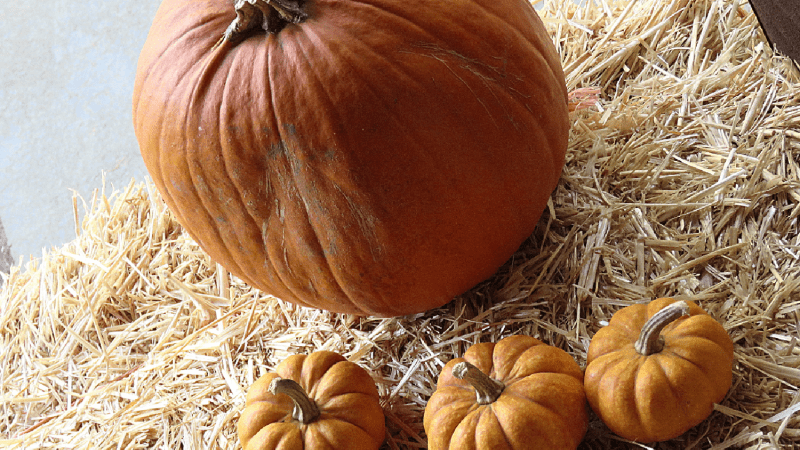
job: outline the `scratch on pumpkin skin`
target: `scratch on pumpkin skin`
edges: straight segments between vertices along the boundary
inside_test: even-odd
[[[274,204],[274,212],[262,223],[261,234],[266,257],[264,267],[272,266],[272,270],[280,281],[295,297],[297,301],[304,305],[302,298],[320,298],[320,293],[316,288],[314,274],[305,272],[301,277],[292,270],[291,256],[297,251],[297,245],[308,244],[311,240],[301,234],[299,238],[290,242],[287,238],[287,231],[292,235],[286,216],[286,207],[281,200],[282,197],[293,212],[305,211],[307,218],[311,213],[307,201],[298,190],[296,178],[302,174],[303,170],[300,166],[305,163],[292,154],[284,141],[271,146],[267,154],[267,167],[271,167],[264,178],[266,198],[272,197]],[[269,224],[273,217],[278,219],[278,236],[273,236],[273,239],[279,239],[276,252],[270,252],[270,241]],[[325,254],[318,237],[316,241],[320,256]],[[288,133],[296,133],[294,126],[286,127]],[[316,232],[308,221],[307,226],[315,236]],[[276,182],[280,193],[276,195]]]
[[[462,77],[458,75],[448,63],[446,57],[450,57],[462,62],[459,67],[472,73],[476,78],[480,79],[485,88],[489,91],[497,102],[503,106],[506,118],[515,129],[519,130],[519,124],[511,113],[506,110],[505,105],[498,97],[493,85],[498,83],[497,78],[505,78],[512,79],[520,82],[524,81],[524,76],[510,74],[507,69],[507,58],[498,56],[494,58],[499,61],[500,66],[496,67],[475,59],[470,58],[458,52],[431,44],[417,44],[417,46],[427,51],[421,55],[435,59],[442,63],[460,82],[466,86],[485,110],[495,124],[499,128],[497,121],[491,114],[483,99],[478,96],[473,89]],[[524,99],[530,99],[531,95],[526,95],[505,82],[502,88],[517,97]],[[486,75],[487,71],[496,74],[496,78]],[[420,54],[419,52],[408,52],[411,53]]]
[[[203,176],[202,175],[198,175],[195,180],[195,185],[198,191],[204,194],[209,194],[210,190]]]
[[[285,232],[286,228],[284,226],[281,233],[281,247],[283,250],[283,258],[284,266],[289,275],[293,275],[292,269],[289,260],[289,256],[287,247],[286,242]]]
[[[346,201],[353,217],[356,221],[361,235],[365,237],[369,245],[371,255],[374,262],[378,262],[383,252],[383,248],[380,244],[376,234],[375,227],[377,220],[374,216],[365,213],[338,185],[334,184],[334,187]]]
[[[485,110],[487,114],[492,120],[495,126],[499,128],[499,125],[492,114],[487,106],[479,96],[475,92],[471,86],[460,76],[452,69],[445,59],[439,56],[434,54],[428,55],[423,55],[432,58],[440,62],[468,89]]]
[[[261,227],[261,232],[264,257],[263,264],[265,268],[269,268],[274,276],[291,291],[291,289],[284,279],[274,257],[278,255],[271,255],[269,243],[270,238],[269,234],[270,222],[275,216],[281,225],[284,221],[284,210],[278,197],[275,193],[275,188],[270,174],[275,172],[266,171],[263,179],[265,196],[265,202],[269,202],[269,199],[272,198],[274,213],[267,213],[267,217],[263,221]],[[282,230],[280,246],[284,252],[283,259],[285,262],[288,258],[286,254],[285,237],[283,233],[284,226],[278,227]],[[271,158],[271,155],[266,155],[267,159]],[[291,268],[286,264],[287,270]],[[269,167],[269,162],[268,160],[266,166]],[[280,177],[280,172],[276,175]]]

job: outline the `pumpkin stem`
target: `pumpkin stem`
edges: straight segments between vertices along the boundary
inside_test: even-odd
[[[660,333],[668,325],[681,317],[690,315],[688,304],[684,301],[678,301],[665,307],[648,319],[642,328],[639,338],[635,344],[635,350],[640,354],[646,356],[660,352],[664,346],[664,340]]]
[[[238,40],[244,35],[259,27],[268,33],[276,33],[289,23],[300,23],[308,17],[302,7],[303,0],[236,0],[235,7],[236,17],[224,32],[223,40],[232,41]]]
[[[505,387],[503,383],[488,376],[475,366],[468,362],[464,361],[458,363],[453,366],[452,372],[455,377],[459,379],[465,379],[475,388],[477,397],[477,403],[483,405],[491,404],[498,398],[503,391]]]
[[[294,404],[292,415],[293,419],[305,425],[309,424],[316,420],[320,414],[319,408],[312,399],[310,399],[301,386],[295,380],[280,378],[273,379],[268,388],[269,392],[274,395],[283,394],[287,395],[293,400]]]

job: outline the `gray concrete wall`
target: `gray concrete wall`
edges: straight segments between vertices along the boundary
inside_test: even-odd
[[[5,233],[4,228],[0,220],[0,273],[9,273],[9,269],[13,262],[9,245]],[[3,282],[2,276],[0,279],[0,286],[2,286]]]
[[[134,177],[144,180],[145,172],[132,129],[131,97],[138,55],[160,0],[75,0],[17,1],[3,0],[0,4],[0,215],[16,261],[22,255],[40,256],[43,248],[60,245],[75,237],[71,202],[72,190],[89,199],[93,189],[101,187],[104,171],[108,183],[122,188]]]

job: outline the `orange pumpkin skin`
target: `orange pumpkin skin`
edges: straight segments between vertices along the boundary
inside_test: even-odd
[[[288,301],[332,311],[381,316],[405,315],[438,307],[493,274],[532,232],[561,173],[568,139],[567,92],[558,55],[538,15],[526,0],[306,0],[303,6],[309,18],[274,33],[253,33],[239,42],[219,41],[235,16],[233,0],[163,0],[139,58],[133,98],[134,127],[144,162],[163,198],[184,228],[213,259],[254,287]]]
[[[327,351],[319,351],[306,355],[293,355],[280,363],[273,372],[263,375],[248,390],[245,407],[238,422],[238,433],[243,450],[302,449],[329,450],[377,450],[385,439],[385,418],[379,402],[379,395],[373,380],[363,368],[346,360],[341,355]],[[296,381],[316,404],[320,413],[319,418],[309,424],[302,424],[292,419],[294,403],[286,395],[274,395],[268,391],[268,387],[275,378],[283,378]]]
[[[582,383],[583,374],[577,363],[563,350],[547,345],[531,336],[509,336],[495,343],[479,343],[469,348],[462,357],[451,360],[444,367],[439,377],[436,390],[426,406],[424,414],[424,427],[428,437],[428,450],[467,450],[576,449],[586,432],[588,426],[587,405]],[[476,398],[476,390],[466,381],[453,376],[453,367],[463,361],[469,362],[493,379],[506,385],[499,397],[492,404],[480,405]]]
[[[587,355],[584,384],[588,401],[594,411],[613,432],[627,439],[640,442],[658,442],[675,438],[706,419],[712,413],[714,404],[723,400],[732,383],[733,344],[725,329],[694,302],[688,301],[690,315],[676,320],[665,327],[660,333],[664,340],[662,351],[645,356],[637,352],[634,346],[646,321],[663,308],[675,302],[673,298],[660,298],[645,304],[636,304],[617,311],[607,326],[599,330],[592,339]]]

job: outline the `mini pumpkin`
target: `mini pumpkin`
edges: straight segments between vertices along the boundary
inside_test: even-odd
[[[133,123],[143,160],[158,190],[181,225],[215,261],[254,287],[289,302],[338,312],[384,316],[406,315],[438,307],[493,274],[533,231],[560,176],[565,158],[569,129],[566,85],[558,53],[540,18],[527,0],[162,0],[139,58],[133,98]]]
[[[574,360],[564,351],[528,336],[511,336],[494,343],[481,343],[471,346],[462,357],[451,360],[444,367],[439,377],[436,390],[426,406],[424,414],[424,427],[428,437],[429,450],[458,450],[481,449],[503,450],[526,449],[576,449],[588,427],[586,401],[582,384],[582,371]]]
[[[364,369],[333,352],[319,351],[306,355],[293,355],[280,363],[273,372],[260,376],[247,392],[245,407],[238,421],[238,434],[244,450],[294,449],[337,450],[345,449],[360,450],[377,450],[385,439],[385,421],[383,411],[379,403],[378,391],[371,377]]]
[[[721,402],[732,384],[733,343],[723,327],[694,302],[660,298],[646,304],[637,304],[622,309],[615,313],[608,325],[597,332],[591,341],[587,356],[584,383],[589,404],[595,412],[613,432],[626,439],[641,442],[657,442],[675,438],[706,419],[712,412],[714,403]]]

